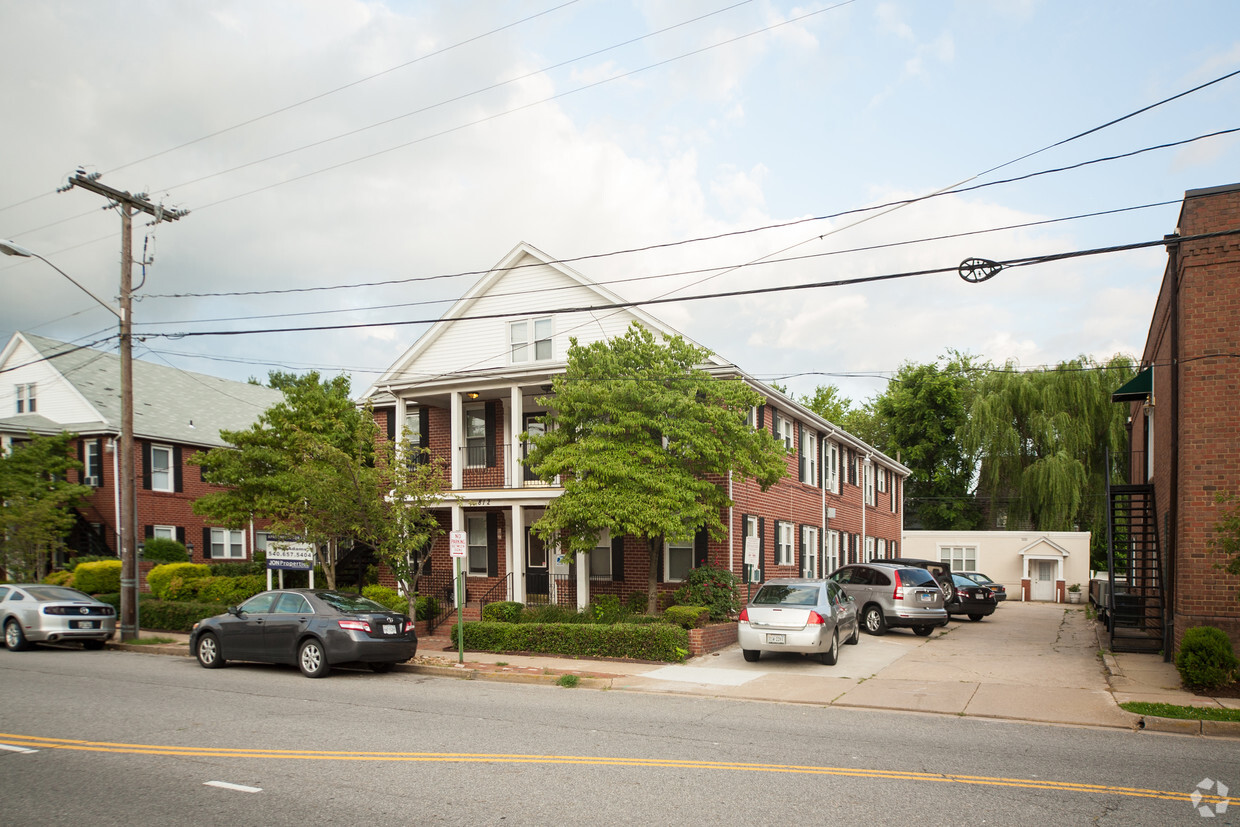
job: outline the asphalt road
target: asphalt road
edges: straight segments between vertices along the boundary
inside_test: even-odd
[[[0,650],[0,816],[4,824],[365,824],[847,824],[1200,824],[1190,795],[1206,778],[1240,790],[1240,754],[1231,740],[984,720],[959,717],[453,680],[409,674],[334,670],[329,678],[309,681],[292,668],[242,664],[208,673],[189,659],[123,652],[44,649],[19,653]],[[1239,801],[1206,823],[1240,823]]]

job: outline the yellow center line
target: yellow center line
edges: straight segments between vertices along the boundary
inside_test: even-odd
[[[335,761],[551,764],[716,770],[813,775],[1006,787],[1096,794],[1190,802],[1192,793],[1051,780],[930,773],[911,771],[673,759],[482,753],[375,752],[198,747],[137,744],[78,740],[5,733],[0,733],[0,742],[19,747],[104,753],[173,756],[204,758],[230,758]],[[1199,803],[1211,804],[1224,802],[1223,796],[1201,793]]]

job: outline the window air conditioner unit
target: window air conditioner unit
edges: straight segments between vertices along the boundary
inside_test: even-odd
[[[97,476],[85,476],[83,480],[83,484],[88,486],[95,487],[100,487],[100,478]]]

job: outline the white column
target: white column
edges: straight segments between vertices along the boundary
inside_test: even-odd
[[[407,410],[406,400],[403,397],[397,396],[393,415],[395,420],[394,436],[395,446],[395,453],[397,457],[402,457],[404,445],[403,435]]]
[[[526,564],[525,542],[526,536],[525,513],[524,507],[515,503],[511,508],[509,546],[512,557],[509,570],[513,573],[513,600],[525,604],[526,592]]]
[[[460,391],[453,391],[450,395],[450,410],[451,432],[450,449],[451,487],[455,492],[463,489],[463,475],[464,415]],[[454,506],[454,530],[462,530],[464,523],[458,523],[459,506]]]
[[[577,607],[579,612],[584,611],[588,607],[590,598],[589,589],[589,556],[576,555]]]
[[[510,406],[511,413],[510,424],[509,455],[508,460],[510,487],[515,488],[523,488],[524,467],[521,463],[521,448],[520,435],[523,430],[523,395],[520,387],[514,384],[510,390]]]

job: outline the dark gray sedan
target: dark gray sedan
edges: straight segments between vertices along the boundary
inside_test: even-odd
[[[2,584],[0,588],[0,623],[3,627],[5,644],[10,651],[21,651],[36,643],[82,642],[86,649],[101,649],[114,634],[116,627],[116,611],[114,607],[73,588],[43,584]]]
[[[386,672],[416,655],[417,639],[412,619],[358,594],[321,589],[289,589],[263,592],[220,615],[197,622],[191,632],[190,646],[203,668],[222,668],[228,659],[297,665],[305,676],[315,678],[326,675],[331,666],[348,663],[366,663],[374,672]]]

